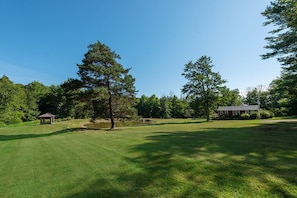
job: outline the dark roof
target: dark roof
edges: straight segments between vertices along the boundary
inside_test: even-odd
[[[49,118],[54,117],[56,116],[50,113],[46,113],[41,115],[40,114],[39,118]]]
[[[258,110],[260,109],[258,105],[242,105],[240,106],[222,106],[218,107],[218,111],[242,111],[240,110],[245,111],[253,111]]]

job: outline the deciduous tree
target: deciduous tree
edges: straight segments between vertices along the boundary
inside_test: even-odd
[[[184,72],[181,74],[189,81],[183,86],[182,93],[188,95],[186,96],[191,98],[198,99],[202,102],[206,118],[209,122],[211,112],[216,106],[221,85],[227,81],[221,78],[220,74],[212,71],[213,66],[211,58],[206,56],[203,56],[195,62],[191,61],[185,65]]]
[[[24,118],[25,114],[22,110],[26,108],[26,95],[25,90],[22,85],[16,84],[9,80],[8,76],[3,76],[0,80],[0,122],[7,124],[21,123]]]
[[[28,85],[23,86],[26,92],[26,109],[24,109],[25,117],[25,121],[31,121],[36,119],[40,113],[39,108],[40,100],[45,94],[49,92],[49,88],[46,86],[36,81],[33,82],[28,84]]]
[[[220,91],[221,95],[220,93],[219,101],[218,102],[219,106],[232,106],[241,105],[243,102],[238,89],[231,90],[225,86],[221,88]]]

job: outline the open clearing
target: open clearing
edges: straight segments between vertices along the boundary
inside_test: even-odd
[[[280,122],[264,123],[256,120],[252,121],[214,121],[207,123],[201,120],[157,120],[154,125],[120,128],[114,131],[100,130],[88,130],[80,129],[82,122],[77,120],[47,125],[37,125],[0,128],[0,198],[11,197],[297,197],[297,122]]]

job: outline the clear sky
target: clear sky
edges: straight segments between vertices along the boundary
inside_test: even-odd
[[[220,73],[222,77],[227,80],[226,86],[232,89],[238,89],[244,92],[249,87],[254,87],[260,85],[267,85],[280,74],[281,66],[276,60],[262,60],[260,55],[268,52],[264,47],[266,43],[264,39],[268,34],[269,28],[262,25],[265,19],[260,13],[268,6],[271,0],[145,0],[53,0],[49,1],[37,0],[2,0],[0,4],[0,77],[5,74],[15,83],[27,84],[33,81],[38,81],[46,85],[59,85],[69,78],[77,78],[78,64],[81,62],[89,44],[99,41],[107,45],[123,58],[119,61],[125,68],[132,67],[131,73],[136,79],[135,87],[139,90],[138,96],[144,94],[148,96],[155,94],[159,96],[173,94],[180,96],[182,86],[187,82],[182,75],[184,65],[191,60],[195,61],[203,55],[211,56],[214,66],[213,70]]]

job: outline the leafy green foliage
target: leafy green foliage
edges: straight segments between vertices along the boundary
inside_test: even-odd
[[[148,118],[178,118],[193,117],[193,109],[191,109],[188,101],[184,99],[176,97],[175,95],[171,96],[164,96],[159,99],[156,95],[153,95],[149,97],[144,95],[141,96],[141,97],[137,99],[136,106],[135,106],[140,116]]]
[[[231,90],[225,86],[219,88],[220,92],[219,98],[218,101],[218,106],[234,106],[241,105],[243,103],[243,99],[240,95],[240,93],[238,89]]]
[[[262,109],[269,110],[276,108],[274,99],[276,96],[269,90],[261,90],[258,88],[252,88],[254,89],[249,89],[248,88],[247,93],[243,100],[245,104],[250,105],[255,105],[260,104],[260,108]]]
[[[255,88],[251,90],[248,90],[246,95],[244,99],[244,103],[248,105],[257,105],[259,102],[259,93],[257,89]]]
[[[182,92],[188,97],[201,100],[202,105],[204,110],[207,121],[211,120],[210,119],[210,114],[213,109],[215,109],[218,101],[218,97],[221,87],[226,81],[221,78],[220,74],[212,71],[212,66],[213,68],[211,57],[203,56],[194,63],[191,61],[185,65],[184,71],[182,74],[188,81],[183,87]]]
[[[171,118],[171,105],[172,105],[169,97],[166,97],[164,96],[160,98],[160,116],[161,118],[165,118],[166,119]]]
[[[180,99],[179,100],[177,96],[173,96],[172,98],[171,96],[171,117],[174,118],[184,118],[185,116],[185,112],[187,108],[187,101]]]
[[[244,113],[240,115],[240,117],[242,120],[246,120],[250,119],[250,114],[246,113]]]
[[[25,121],[32,121],[37,119],[39,114],[49,112],[55,114],[59,118],[75,117],[76,118],[89,118],[92,114],[92,105],[83,101],[73,100],[77,98],[75,94],[77,93],[71,92],[67,89],[66,82],[60,86],[51,85],[53,86],[46,86],[40,83],[35,81],[27,85],[15,84],[7,77],[3,76],[0,80],[0,122],[3,122],[5,124],[16,124]]]
[[[4,122],[6,124],[13,124],[21,122],[25,115],[23,111],[26,107],[25,100],[26,102],[26,94],[24,88],[23,90],[23,86],[15,84],[11,81],[10,81],[8,77],[4,76],[0,79],[0,121]]]
[[[274,116],[273,112],[266,110],[261,110],[260,113],[260,117],[261,119],[265,119],[274,117]]]
[[[36,119],[40,113],[39,107],[40,101],[43,96],[49,92],[49,88],[46,86],[36,81],[33,82],[28,84],[24,86],[26,93],[26,109],[24,109],[25,117],[24,121],[32,121]]]
[[[259,119],[259,113],[255,111],[252,111],[250,114],[250,119]]]
[[[49,87],[50,91],[41,97],[40,102],[39,108],[42,113],[50,112],[51,113],[57,115],[57,117],[64,117],[63,114],[63,105],[65,104],[65,100],[66,98],[62,89],[61,86],[55,86],[53,85]]]

